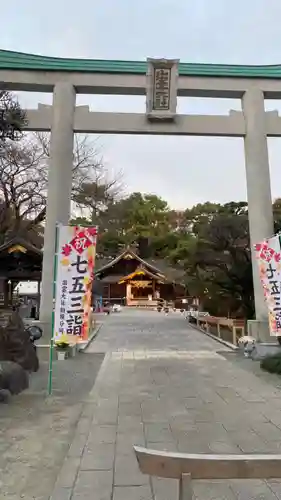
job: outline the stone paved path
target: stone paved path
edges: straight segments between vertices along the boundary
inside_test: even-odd
[[[183,318],[175,315],[166,317],[155,312],[123,311],[122,313],[110,316],[90,348],[91,352],[107,352],[95,385],[90,394],[72,444],[57,483],[52,500],[152,500],[171,500],[175,498],[177,485],[174,481],[147,477],[140,474],[132,449],[133,444],[145,445],[151,448],[188,452],[238,453],[281,453],[281,395],[278,389],[227,359],[227,348],[189,327]],[[217,482],[194,482],[195,496],[200,500],[223,499],[228,500],[281,499],[281,481],[237,481]]]

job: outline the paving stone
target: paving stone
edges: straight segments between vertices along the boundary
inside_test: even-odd
[[[81,418],[89,417],[93,417],[95,411],[97,407],[97,404],[95,403],[85,403],[83,407],[82,413],[81,414]]]
[[[116,425],[98,425],[94,424],[91,429],[88,438],[88,443],[115,443],[117,434],[115,433],[117,432]]]
[[[143,411],[142,413],[142,417],[143,421],[145,424],[154,423],[159,423],[164,424],[164,425],[169,423],[169,418],[168,414],[163,413],[163,411],[156,412],[151,409],[150,411]]]
[[[78,434],[76,433],[74,438],[70,446],[68,453],[68,457],[77,458],[82,456],[84,448],[86,444],[87,440],[87,435],[85,434]]]
[[[137,433],[142,434],[144,433],[144,426],[140,416],[123,416],[118,418],[118,432],[120,433],[124,432],[128,432],[128,431]]]
[[[265,408],[264,407],[263,411],[268,420],[278,427],[281,428],[281,412],[280,410]]]
[[[86,446],[83,455],[81,462],[80,468],[82,471],[93,470],[109,470],[113,469],[114,457],[114,448],[115,448],[113,443],[103,443],[102,445],[90,446]]]
[[[222,441],[214,441],[210,440],[208,443],[208,447],[212,453],[221,454],[241,454],[241,450],[236,444],[228,442]]]
[[[80,467],[80,457],[76,458],[71,457],[67,457],[63,464],[63,465],[57,479],[56,484],[57,487],[65,489],[66,488],[72,488],[74,485],[76,478],[78,472]]]
[[[233,403],[234,401],[238,403],[239,403],[239,398],[241,401],[241,397],[237,391],[237,389],[232,387],[222,386],[216,388],[216,393],[227,403]]]
[[[73,492],[73,498],[86,498],[88,497],[97,500],[110,500],[112,493],[113,471],[80,471],[77,478]],[[91,497],[88,495],[92,495]]]
[[[237,480],[230,481],[231,488],[235,495],[238,500],[276,500],[276,496],[273,490],[269,486],[269,484],[264,481],[260,480],[247,480],[245,481]]]
[[[214,422],[215,419],[214,414],[212,411],[208,410],[202,411],[195,409],[189,409],[188,408],[187,413],[193,421],[200,423],[200,422],[203,423]]]
[[[150,487],[146,485],[141,485],[143,486],[129,486],[125,487],[119,486],[114,487],[113,500],[152,500],[152,493]]]
[[[119,406],[118,415],[119,413],[119,418],[123,416],[123,415],[127,417],[138,416],[140,417],[142,413],[141,409],[141,405],[138,401],[136,402],[120,402]]]
[[[147,441],[154,442],[165,442],[174,441],[174,439],[170,426],[168,426],[156,423],[151,423],[149,424],[145,424],[145,436]]]
[[[193,438],[193,439],[187,437],[178,441],[177,442],[177,448],[179,452],[184,453],[205,453],[209,454],[211,450],[210,451],[209,445],[209,441],[205,439],[201,439],[199,435],[197,438]]]
[[[229,439],[239,447],[243,453],[264,453],[265,440],[263,440],[255,433],[251,430],[246,430],[243,429],[239,429],[235,432],[228,433]]]
[[[112,402],[110,397],[104,398],[99,398],[99,402],[98,406],[95,411],[93,417],[93,422],[102,425],[112,425],[116,424],[117,420],[118,410],[118,399],[116,399],[115,391],[112,395]]]
[[[121,449],[125,450],[132,449],[134,445],[137,446],[145,446],[145,443],[144,434],[135,433],[131,433],[127,432],[128,433],[118,433],[117,435],[116,446],[117,450],[121,450]]]
[[[234,492],[231,488],[230,484],[228,482],[218,481],[192,481],[192,486],[195,498],[199,500],[238,500],[238,498]]]
[[[278,499],[281,499],[281,479],[277,480],[272,480],[266,481],[270,489],[271,489]]]
[[[178,497],[178,481],[164,478],[158,478],[154,477],[153,479],[152,477],[152,489],[154,496],[157,500],[176,500]]]
[[[138,467],[137,460],[133,461],[129,456],[117,456],[115,462],[114,485],[117,486],[130,486],[128,485],[137,486],[149,484],[149,477],[145,475],[140,472]]]
[[[264,423],[260,423],[256,424],[256,423],[251,424],[251,427],[256,434],[260,437],[266,441],[279,441],[281,444],[281,429],[270,422],[266,423],[262,422]]]
[[[174,451],[174,452],[178,451],[177,449],[177,445],[176,441],[170,442],[149,442],[148,440],[147,444],[147,448],[156,450],[165,451]]]
[[[77,425],[76,432],[76,434],[81,435],[88,435],[90,428],[92,424],[92,418],[90,417],[83,417],[85,416],[81,417]]]
[[[72,488],[67,488],[55,487],[55,488],[50,498],[50,500],[71,500],[71,497],[73,492]]]

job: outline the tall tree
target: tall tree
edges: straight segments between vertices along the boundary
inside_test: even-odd
[[[251,318],[254,313],[252,271],[249,236],[248,219],[245,203],[229,203],[220,207],[216,214],[206,218],[205,223],[201,222],[196,237],[196,241],[185,262],[186,271],[195,288],[199,286],[204,299],[212,300],[212,307],[223,310],[225,314],[241,315]]]
[[[10,93],[6,91],[0,91],[0,153],[4,142],[8,140],[17,140],[21,137],[22,129],[26,121],[25,112],[21,108],[16,98]]]
[[[281,198],[278,198],[274,200],[273,205],[273,212],[274,224],[274,228],[275,232],[280,232],[281,230]]]
[[[110,179],[102,165],[91,172],[91,178],[80,183],[73,191],[73,200],[75,203],[84,213],[88,213],[88,219],[90,223],[95,224],[99,223],[101,216],[107,209],[111,205],[120,198],[123,189],[122,182],[122,176],[121,172]]]
[[[127,235],[129,240],[141,236],[149,236],[163,233],[168,227],[169,223],[169,208],[167,202],[155,195],[151,194],[144,194],[136,192],[124,198],[111,204],[103,215],[104,222],[107,226],[115,229],[122,228],[122,233]]]
[[[185,220],[185,225],[186,229],[196,234],[197,234],[200,229],[200,226],[205,224],[211,222],[216,215],[221,209],[221,205],[217,203],[213,203],[208,201],[202,204],[201,203],[196,205],[191,208],[186,209],[184,216]]]
[[[99,223],[101,231],[100,242],[99,248],[102,253],[111,253],[114,251],[118,252],[121,246],[135,243],[139,244],[142,254],[148,256],[155,251],[157,244],[156,239],[168,234],[169,230],[169,217],[170,211],[166,201],[153,194],[143,194],[136,192],[128,196],[119,200],[114,201],[108,205],[107,209],[100,214],[100,219]]]

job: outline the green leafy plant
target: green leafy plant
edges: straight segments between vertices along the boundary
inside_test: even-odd
[[[65,350],[69,347],[69,343],[63,342],[57,342],[56,344],[56,348],[59,350]]]
[[[69,343],[67,335],[63,334],[55,343],[55,345],[58,350],[65,350],[69,347]]]

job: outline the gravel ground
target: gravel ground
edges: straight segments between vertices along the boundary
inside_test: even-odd
[[[48,362],[43,362],[38,373],[31,376],[30,387],[27,391],[13,398],[8,405],[0,405],[0,498],[11,500],[47,500],[53,488],[56,478],[73,437],[76,425],[83,407],[83,401],[93,386],[103,358],[104,354],[79,353],[76,357],[63,362],[54,361],[53,384],[53,393],[51,397],[46,396],[48,373]]]

